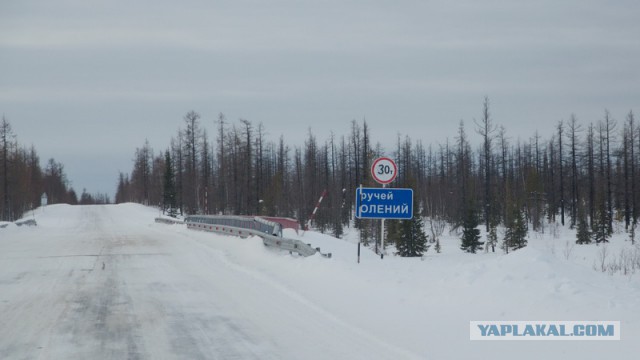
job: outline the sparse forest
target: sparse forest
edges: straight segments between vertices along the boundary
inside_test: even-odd
[[[326,190],[327,195],[313,221],[313,227],[340,237],[345,226],[352,224],[361,230],[361,239],[366,245],[379,241],[379,222],[353,219],[355,189],[359,186],[376,186],[370,175],[370,163],[378,156],[390,156],[398,162],[399,174],[392,187],[413,187],[417,213],[428,219],[425,227],[431,228],[433,242],[438,240],[433,228],[443,228],[437,222],[447,222],[454,228],[463,227],[472,213],[491,236],[486,246],[495,252],[495,226],[504,225],[512,236],[508,247],[515,250],[524,246],[527,227],[534,231],[544,231],[547,224],[556,222],[573,227],[582,226],[581,235],[587,234],[596,242],[606,242],[612,233],[614,220],[623,222],[627,230],[635,229],[639,214],[636,170],[640,148],[640,130],[631,111],[618,121],[605,109],[596,122],[582,123],[572,114],[567,121],[558,121],[551,137],[545,140],[537,133],[523,139],[522,134],[511,134],[492,119],[489,99],[485,97],[479,120],[467,125],[461,120],[456,135],[442,144],[425,144],[419,139],[398,135],[396,149],[385,149],[378,143],[373,143],[367,121],[351,121],[351,131],[345,135],[330,134],[327,139],[319,139],[310,131],[303,146],[290,147],[281,136],[277,141],[266,139],[264,126],[244,119],[234,122],[220,114],[217,119],[201,119],[198,113],[191,111],[184,116],[181,128],[163,151],[154,151],[148,141],[136,149],[131,174],[119,174],[116,202],[135,202],[157,206],[184,214],[252,214],[293,217],[305,225],[320,195]],[[399,239],[399,225],[389,220],[387,231],[390,242]],[[216,129],[213,137],[204,130],[203,121],[212,122]],[[579,243],[588,243],[583,237]]]
[[[49,159],[43,169],[40,162],[40,158],[34,146],[26,147],[20,145],[8,119],[3,115],[0,125],[0,221],[13,221],[21,218],[24,213],[40,205],[43,193],[47,194],[48,204],[64,203],[75,204],[109,203],[108,195],[89,195],[84,190],[79,200],[75,190],[70,186],[62,164],[53,159]]]
[[[47,192],[50,203],[62,202],[77,203],[77,197],[73,189],[69,189],[63,165],[51,158],[43,170],[40,165],[40,158],[34,147],[29,148],[20,146],[7,118],[3,116],[0,125],[0,181],[2,185],[0,189],[0,221],[12,221],[20,218],[24,212],[40,205],[40,199],[43,192]]]

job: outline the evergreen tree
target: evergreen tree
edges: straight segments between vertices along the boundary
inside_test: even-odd
[[[577,210],[577,231],[576,238],[577,236],[576,243],[579,244],[590,244],[592,241],[589,226],[585,212],[584,205],[580,204]]]
[[[608,242],[608,238],[612,235],[609,231],[609,225],[608,227],[609,222],[607,214],[607,210],[601,207],[596,208],[596,215],[593,221],[593,227],[594,229],[593,236],[596,242],[597,243],[601,243]]]
[[[476,214],[472,206],[469,206],[467,210],[466,215],[463,221],[463,229],[461,249],[466,252],[472,253],[476,253],[477,250],[482,250],[482,245],[485,243],[480,241],[480,230],[476,228],[480,225]]]
[[[172,162],[169,150],[165,151],[165,169],[164,180],[163,203],[163,209],[168,215],[172,217],[176,217],[178,212],[176,204],[176,192]]]
[[[514,208],[512,218],[510,222],[507,227],[503,244],[503,249],[508,253],[509,250],[517,250],[522,248],[526,246],[527,242],[526,236],[527,238],[528,229],[526,220],[522,211],[516,207]]]
[[[421,217],[416,214],[411,220],[405,220],[400,223],[399,234],[396,243],[397,254],[403,257],[418,257],[423,255],[428,250],[429,246],[427,243],[428,238],[423,229],[423,222]]]

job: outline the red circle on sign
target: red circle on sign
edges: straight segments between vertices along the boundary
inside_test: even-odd
[[[395,162],[391,159],[387,157],[380,157],[373,162],[371,169],[371,174],[375,181],[381,184],[388,184],[395,180],[397,173],[397,166]]]

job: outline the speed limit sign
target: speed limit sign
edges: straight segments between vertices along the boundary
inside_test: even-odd
[[[397,174],[397,166],[395,162],[391,159],[387,157],[380,157],[373,162],[371,169],[371,173],[375,181],[381,184],[389,184],[396,178]]]

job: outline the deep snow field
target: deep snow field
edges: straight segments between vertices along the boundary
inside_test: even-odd
[[[305,259],[264,247],[259,237],[244,239],[188,230],[182,225],[155,224],[158,210],[133,204],[101,206],[52,205],[36,210],[26,218],[36,218],[38,227],[17,227],[11,223],[0,232],[0,359],[433,359],[637,359],[640,348],[640,273],[601,272],[603,245],[574,246],[575,231],[551,225],[541,234],[530,232],[528,247],[506,255],[498,248],[495,253],[463,254],[457,235],[445,233],[441,241],[442,253],[436,254],[432,246],[423,258],[402,258],[390,255],[382,260],[369,249],[362,248],[361,262],[357,264],[357,232],[348,230],[344,240],[313,232],[299,233],[287,230],[284,236],[300,239],[334,255],[329,259],[316,255]],[[621,321],[622,341],[469,341],[469,321],[555,320],[598,321]],[[606,247],[605,263],[615,262],[623,250],[628,254],[636,250],[621,230]]]

